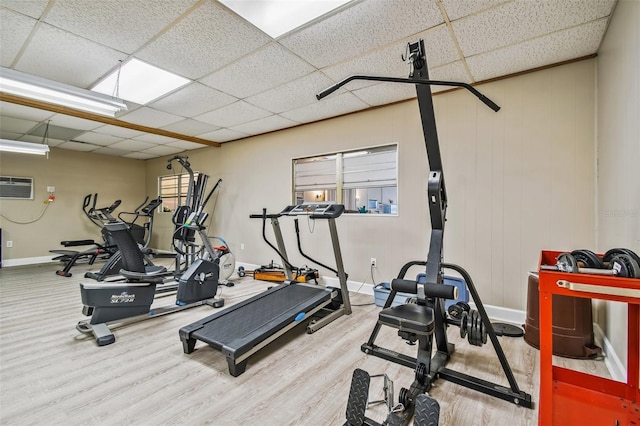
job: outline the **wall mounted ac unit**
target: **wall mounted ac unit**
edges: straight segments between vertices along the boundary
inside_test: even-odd
[[[34,198],[33,187],[33,178],[26,177],[22,177],[0,176],[0,199],[16,199],[31,200]]]

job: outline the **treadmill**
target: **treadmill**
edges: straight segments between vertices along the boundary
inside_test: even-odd
[[[185,354],[192,353],[198,340],[222,352],[226,357],[230,374],[236,378],[245,371],[248,358],[277,338],[312,316],[324,314],[318,319],[312,319],[307,326],[307,333],[313,333],[343,315],[351,315],[351,307],[335,221],[344,211],[344,205],[328,203],[290,205],[279,213],[268,215],[265,208],[262,214],[252,214],[250,218],[259,218],[263,220],[262,235],[267,244],[279,254],[283,263],[287,281],[257,295],[182,328],[178,330]],[[335,272],[340,282],[340,288],[326,287],[295,282],[292,278],[292,266],[288,259],[278,219],[285,216],[306,216],[310,219],[326,220],[329,227],[336,264],[336,269],[331,268],[315,260],[303,253],[301,246],[297,218],[295,220],[296,233],[300,254],[315,263]],[[266,220],[270,219],[278,248],[274,247],[265,236]]]

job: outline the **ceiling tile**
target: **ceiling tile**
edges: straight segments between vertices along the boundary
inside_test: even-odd
[[[19,60],[15,69],[49,79],[83,88],[87,88],[100,78],[106,71],[114,67],[120,60],[125,59],[125,55],[119,52],[48,25],[41,23],[38,28],[24,53]]]
[[[268,117],[260,119],[247,123],[232,127],[231,130],[253,135],[264,133],[271,131],[282,129],[294,126],[299,123],[277,115],[273,115]]]
[[[18,117],[24,119],[31,120],[37,122],[44,121],[53,116],[51,112],[38,109],[10,103],[6,102],[0,102],[0,113],[2,116],[13,117]]]
[[[202,144],[186,141],[176,141],[166,144],[166,146],[175,148],[179,148],[183,150],[190,150],[202,148],[206,148],[208,146]]]
[[[195,117],[197,120],[223,127],[223,126],[230,127],[243,123],[251,121],[268,116],[271,113],[243,101],[239,101],[232,104],[199,116]]]
[[[160,145],[162,146],[157,146],[142,151],[143,153],[147,153],[157,155],[169,155],[178,153],[184,151],[184,149],[175,147],[171,147],[166,145]]]
[[[149,105],[156,109],[185,117],[191,117],[196,116],[232,103],[238,100],[238,99],[199,83],[193,83]]]
[[[555,63],[567,59],[576,58],[596,52],[607,24],[607,17],[599,20],[563,31],[557,32],[549,35],[508,47],[468,58],[467,62],[476,81],[484,80],[537,67]]]
[[[214,131],[221,127],[206,123],[196,120],[190,119],[186,119],[161,128],[165,130],[183,134],[185,135],[194,136],[209,132]]]
[[[57,114],[52,116],[50,120],[51,124],[58,126],[72,128],[80,130],[92,130],[102,126],[102,124],[97,122],[80,118],[70,116],[62,114]]]
[[[117,149],[127,150],[132,151],[145,150],[157,146],[151,143],[127,139],[114,144],[110,145],[110,148]]]
[[[450,20],[451,21],[479,12],[509,1],[510,0],[441,0]]]
[[[321,72],[315,72],[306,76],[278,87],[248,98],[245,100],[273,113],[279,113],[317,102],[315,95],[335,83]],[[340,89],[343,94],[345,89]]]
[[[143,132],[117,126],[109,125],[105,125],[92,130],[95,132],[110,135],[122,138],[132,138],[143,134]]]
[[[469,56],[503,47],[565,28],[591,21],[609,15],[616,0],[589,0],[587,8],[582,1],[539,1],[519,0],[452,23],[453,29],[465,56]],[[514,17],[523,17],[515,20]]]
[[[236,15],[230,12],[217,3],[208,1],[196,9],[174,26],[140,51],[136,56],[155,65],[193,79],[198,79],[218,69],[269,42],[270,38],[256,28],[251,26]]]
[[[369,105],[376,106],[399,101],[416,97],[416,90],[415,85],[387,83],[379,83],[351,92],[357,97]]]
[[[99,148],[101,147],[99,147],[94,145],[70,141],[66,141],[57,146],[58,147],[60,148],[73,150],[80,151],[93,151]]]
[[[151,143],[155,145],[158,144],[165,144],[176,141],[177,139],[164,136],[149,133],[147,134],[143,134],[132,139],[134,140]]]
[[[7,8],[36,19],[40,17],[45,9],[49,0],[1,0],[2,7]]]
[[[185,118],[148,107],[142,107],[119,117],[122,121],[143,125],[145,126],[159,128],[182,120]]]
[[[43,141],[42,137],[35,136],[31,135],[24,135],[17,139],[17,140],[41,144],[43,143]],[[56,139],[52,138],[48,138],[47,140],[47,144],[51,147],[58,146],[66,142],[65,140]]]
[[[279,44],[275,42],[227,66],[200,80],[202,83],[240,98],[244,98],[264,91],[289,81],[301,77],[314,71],[313,67],[284,48]]]
[[[123,139],[119,137],[103,134],[92,132],[87,132],[83,134],[75,137],[74,140],[79,141],[90,143],[97,145],[106,146],[122,141]]]
[[[281,115],[292,120],[302,123],[314,121],[336,116],[363,109],[367,108],[367,105],[350,93],[344,93],[340,95],[332,95],[314,103],[291,111],[286,112]]]
[[[2,42],[2,47],[0,50],[0,64],[4,67],[10,67],[31,32],[37,21],[33,19],[17,13],[4,9],[0,9],[0,39]]]
[[[220,142],[225,142],[240,139],[250,135],[243,133],[227,129],[221,129],[216,131],[204,134],[198,136],[204,139],[213,140]]]
[[[0,130],[21,134],[26,133],[35,127],[38,123],[29,120],[25,120],[21,119],[8,117],[4,116],[0,116]]]
[[[4,139],[13,140],[19,140],[19,139],[23,134],[22,132],[16,133],[3,128],[0,125],[0,138]]]
[[[404,38],[440,24],[444,22],[439,8],[435,1],[389,1],[369,0],[355,3],[337,14],[293,32],[279,40],[282,45],[317,67],[322,68],[345,60],[399,39]]]
[[[123,155],[123,157],[143,160],[155,158],[162,156],[158,154],[145,153],[139,152],[134,152],[132,153]]]
[[[112,48],[128,53],[132,53],[143,45],[198,1],[196,0],[143,0],[129,1],[125,3],[114,1],[57,0],[45,18],[45,22],[57,27]]]
[[[92,153],[105,155],[116,156],[125,156],[123,155],[128,154],[132,151],[125,150],[115,149],[108,147],[102,147],[92,151]]]

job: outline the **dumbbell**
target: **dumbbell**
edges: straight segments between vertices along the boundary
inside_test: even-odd
[[[603,261],[597,262],[594,257],[598,257],[595,253],[585,250],[576,250],[571,253],[563,253],[558,256],[556,265],[541,265],[541,270],[547,270],[574,273],[580,273],[634,278],[640,278],[640,265],[631,254],[618,252],[610,255],[610,259],[605,266]],[[594,267],[602,263],[602,268]],[[588,267],[580,267],[579,263],[584,265]],[[607,265],[609,269],[602,269]]]
[[[450,305],[447,309],[447,311],[451,318],[455,320],[460,320],[461,317],[463,312],[469,312],[471,309],[470,305],[465,302],[461,301],[458,302]]]
[[[585,249],[575,250],[571,253],[575,258],[578,263],[578,267],[583,266],[587,268],[606,269],[615,271],[614,275],[622,277],[640,278],[640,271],[636,265],[640,265],[640,258],[636,253],[629,249],[623,248],[616,248],[608,250],[603,256],[602,259],[593,252]]]

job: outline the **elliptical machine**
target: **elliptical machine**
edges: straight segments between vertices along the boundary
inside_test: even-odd
[[[173,239],[173,245],[176,255],[174,276],[183,286],[179,286],[178,300],[189,304],[189,299],[180,292],[180,288],[191,288],[190,284],[197,283],[204,285],[209,282],[222,283],[229,286],[234,285],[226,281],[235,270],[235,258],[225,241],[221,238],[207,236],[205,223],[209,216],[204,209],[222,183],[222,179],[218,180],[205,198],[204,195],[209,177],[208,175],[200,173],[196,177],[186,156],[175,156],[168,160],[167,169],[171,170],[173,161],[177,161],[189,174],[189,181],[184,205],[178,207],[174,213],[172,218],[175,228]],[[223,244],[215,246],[210,242],[213,237]],[[197,241],[196,233],[200,242]]]
[[[127,224],[135,241],[140,247],[144,255],[145,264],[149,266],[154,266],[149,257],[151,253],[148,249],[152,236],[154,218],[155,210],[163,203],[160,197],[149,201],[148,195],[142,203],[132,212],[121,212],[117,215],[120,222]],[[120,274],[120,270],[123,268],[122,259],[122,254],[119,250],[112,255],[99,271],[95,272],[86,272],[84,277],[103,282],[106,278]],[[123,215],[134,216],[130,221],[124,220]],[[141,224],[136,223],[141,217],[145,222]],[[114,218],[111,222],[117,222]]]
[[[117,246],[106,229],[105,225],[116,221],[112,214],[121,204],[121,200],[114,201],[110,206],[104,207],[97,207],[98,194],[94,193],[92,201],[92,194],[86,195],[83,201],[83,211],[90,221],[101,229],[101,234],[103,238],[103,244],[98,243],[93,240],[84,240],[62,241],[61,244],[65,247],[74,247],[92,245],[93,247],[84,251],[64,250],[50,250],[50,252],[59,255],[51,259],[55,261],[58,260],[64,263],[64,269],[56,271],[56,275],[67,277],[72,277],[71,269],[79,260],[89,258],[88,264],[92,266],[96,259],[110,259],[117,253]]]

